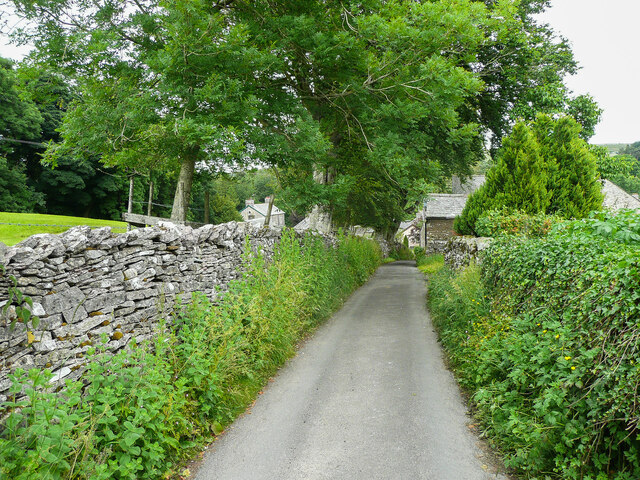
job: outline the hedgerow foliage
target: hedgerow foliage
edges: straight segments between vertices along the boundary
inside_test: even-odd
[[[553,118],[547,115],[539,115],[533,124],[518,123],[514,127],[512,134],[504,140],[503,146],[498,153],[497,162],[487,173],[486,183],[470,196],[461,215],[454,221],[454,227],[459,234],[478,234],[476,224],[477,220],[490,210],[505,208],[522,211],[528,214],[551,213],[567,218],[582,218],[601,207],[603,197],[598,179],[596,158],[586,142],[580,138],[581,126],[571,117]]]
[[[534,214],[528,214],[524,212],[511,210],[503,207],[504,208],[489,211],[483,214],[476,222],[476,231],[479,236],[486,237],[495,237],[507,235],[518,235],[530,237],[538,237],[547,235],[551,230],[553,226],[563,221],[561,217],[553,215],[548,215],[540,213]]]
[[[463,384],[472,391],[477,413],[488,433],[508,456],[508,465],[524,473],[526,478],[552,478],[594,480],[627,480],[640,478],[640,367],[640,215],[629,212],[616,215],[600,214],[583,221],[568,222],[557,227],[547,237],[531,238],[502,237],[494,242],[484,258],[482,276],[476,266],[457,276],[445,269],[431,279],[430,306],[443,341]]]
[[[374,242],[352,237],[341,237],[337,248],[328,248],[321,239],[308,237],[301,246],[292,233],[286,232],[277,248],[272,262],[267,263],[261,254],[247,256],[247,271],[244,280],[232,283],[215,306],[202,295],[196,295],[191,305],[177,315],[171,329],[157,337],[152,346],[134,346],[130,352],[122,352],[114,357],[104,355],[96,348],[83,380],[88,386],[79,381],[68,382],[64,394],[44,393],[42,389],[52,377],[51,373],[31,370],[25,379],[22,372],[15,372],[12,393],[25,389],[27,400],[10,401],[1,406],[3,414],[9,414],[0,430],[0,477],[14,480],[41,479],[146,479],[167,478],[180,472],[179,464],[193,449],[206,443],[246,407],[269,377],[294,351],[296,342],[317,323],[328,316],[353,290],[370,276],[381,262],[380,248]]]

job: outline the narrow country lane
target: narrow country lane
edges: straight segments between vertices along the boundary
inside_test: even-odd
[[[469,430],[466,410],[454,380],[443,364],[442,354],[425,307],[425,283],[420,272],[410,262],[383,265],[371,280],[353,295],[340,311],[318,330],[268,387],[252,409],[251,414],[242,416],[208,451],[194,479],[199,480],[397,479],[478,480],[497,478],[484,470],[480,449],[474,436]]]

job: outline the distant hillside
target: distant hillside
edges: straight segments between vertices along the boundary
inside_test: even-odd
[[[599,146],[601,146],[606,147],[610,155],[611,154],[615,154],[619,153],[622,149],[628,145],[629,144],[622,143],[618,143],[616,144],[599,144]]]

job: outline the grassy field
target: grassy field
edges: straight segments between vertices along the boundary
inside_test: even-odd
[[[60,233],[65,231],[74,226],[81,225],[87,225],[93,227],[111,226],[115,233],[125,232],[127,228],[127,223],[116,221],[55,215],[12,213],[0,212],[0,241],[8,245],[14,245],[32,235],[42,233]]]

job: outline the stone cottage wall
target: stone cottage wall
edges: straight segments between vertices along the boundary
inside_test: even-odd
[[[126,346],[133,337],[138,341],[149,338],[157,331],[159,319],[168,319],[178,294],[183,301],[189,300],[192,292],[199,291],[214,299],[218,288],[223,288],[240,275],[245,238],[249,237],[252,248],[260,247],[269,255],[282,234],[277,230],[258,229],[248,224],[231,222],[223,225],[207,225],[198,229],[168,223],[115,235],[109,227],[92,230],[88,227],[76,227],[60,235],[43,234],[30,237],[18,245],[0,253],[0,264],[6,265],[6,274],[0,277],[0,306],[6,303],[10,274],[16,278],[18,288],[34,301],[32,313],[40,317],[40,325],[32,331],[31,343],[24,324],[17,323],[12,331],[7,315],[0,317],[0,401],[4,401],[10,384],[8,375],[17,369],[48,368],[54,372],[53,383],[80,376],[87,350],[102,338],[107,337],[106,349],[114,353]]]
[[[443,253],[450,239],[455,238],[455,234],[453,226],[455,220],[451,219],[434,219],[432,218],[427,220],[426,229],[426,254]]]
[[[444,258],[445,264],[455,270],[465,267],[472,262],[480,263],[482,259],[481,254],[491,245],[492,238],[484,237],[452,237],[446,244],[444,248]]]

